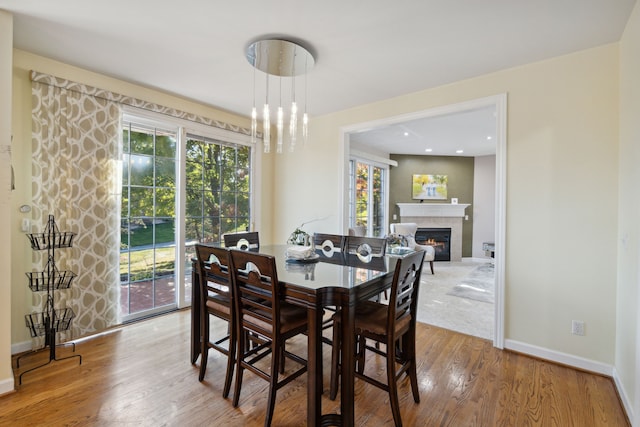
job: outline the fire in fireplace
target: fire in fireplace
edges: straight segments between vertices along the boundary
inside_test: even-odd
[[[418,228],[415,235],[416,243],[420,244],[433,246],[435,250],[435,261],[450,261],[451,259],[450,250],[451,228]]]

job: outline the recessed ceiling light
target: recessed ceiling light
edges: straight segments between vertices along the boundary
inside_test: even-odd
[[[487,140],[491,140],[492,138],[493,137],[489,135],[488,137],[487,135]]]
[[[426,151],[424,152],[430,152],[434,151],[430,148],[428,148],[424,150]]]
[[[409,136],[409,132],[406,132],[405,130],[404,134],[405,138],[407,136]]]
[[[455,153],[460,154],[464,152],[464,150],[460,149],[459,149],[455,151],[457,152]]]

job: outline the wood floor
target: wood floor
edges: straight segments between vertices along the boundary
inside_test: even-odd
[[[266,403],[267,382],[249,373],[245,373],[239,407],[233,408],[230,400],[221,397],[225,365],[223,356],[210,350],[207,374],[203,383],[197,381],[199,365],[191,365],[189,358],[189,311],[186,310],[128,325],[77,343],[76,352],[82,354],[83,362],[79,367],[77,358],[56,362],[23,376],[23,383],[16,392],[0,397],[0,426],[86,426],[262,426]],[[407,377],[403,378],[400,389],[402,418],[406,426],[629,426],[611,379],[556,365],[492,347],[491,342],[423,324],[418,324],[418,373],[421,401],[418,405],[413,402]],[[394,425],[385,392],[356,379],[356,425],[361,426]],[[304,426],[306,418],[306,374],[278,391],[273,426]],[[322,401],[324,411],[336,411],[339,403],[328,400],[329,347],[325,345],[325,394]],[[372,355],[366,369],[384,374],[383,361]],[[305,340],[299,340],[288,348],[305,354]],[[37,357],[22,358],[21,371],[36,361]],[[49,354],[39,354],[45,361]],[[71,353],[60,350],[59,356]]]

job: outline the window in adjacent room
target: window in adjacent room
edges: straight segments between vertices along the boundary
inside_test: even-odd
[[[386,214],[386,183],[388,168],[365,160],[353,159],[349,163],[349,210],[350,214],[349,223],[349,227],[362,226],[366,227],[366,236],[381,237],[385,236]]]

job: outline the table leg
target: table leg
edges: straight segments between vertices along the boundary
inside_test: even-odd
[[[342,308],[342,316],[341,320],[342,328],[341,356],[342,364],[340,375],[341,379],[341,415],[343,427],[353,427],[355,422],[354,403],[355,359],[354,355],[355,351],[354,335],[355,325],[355,306],[349,305]]]

